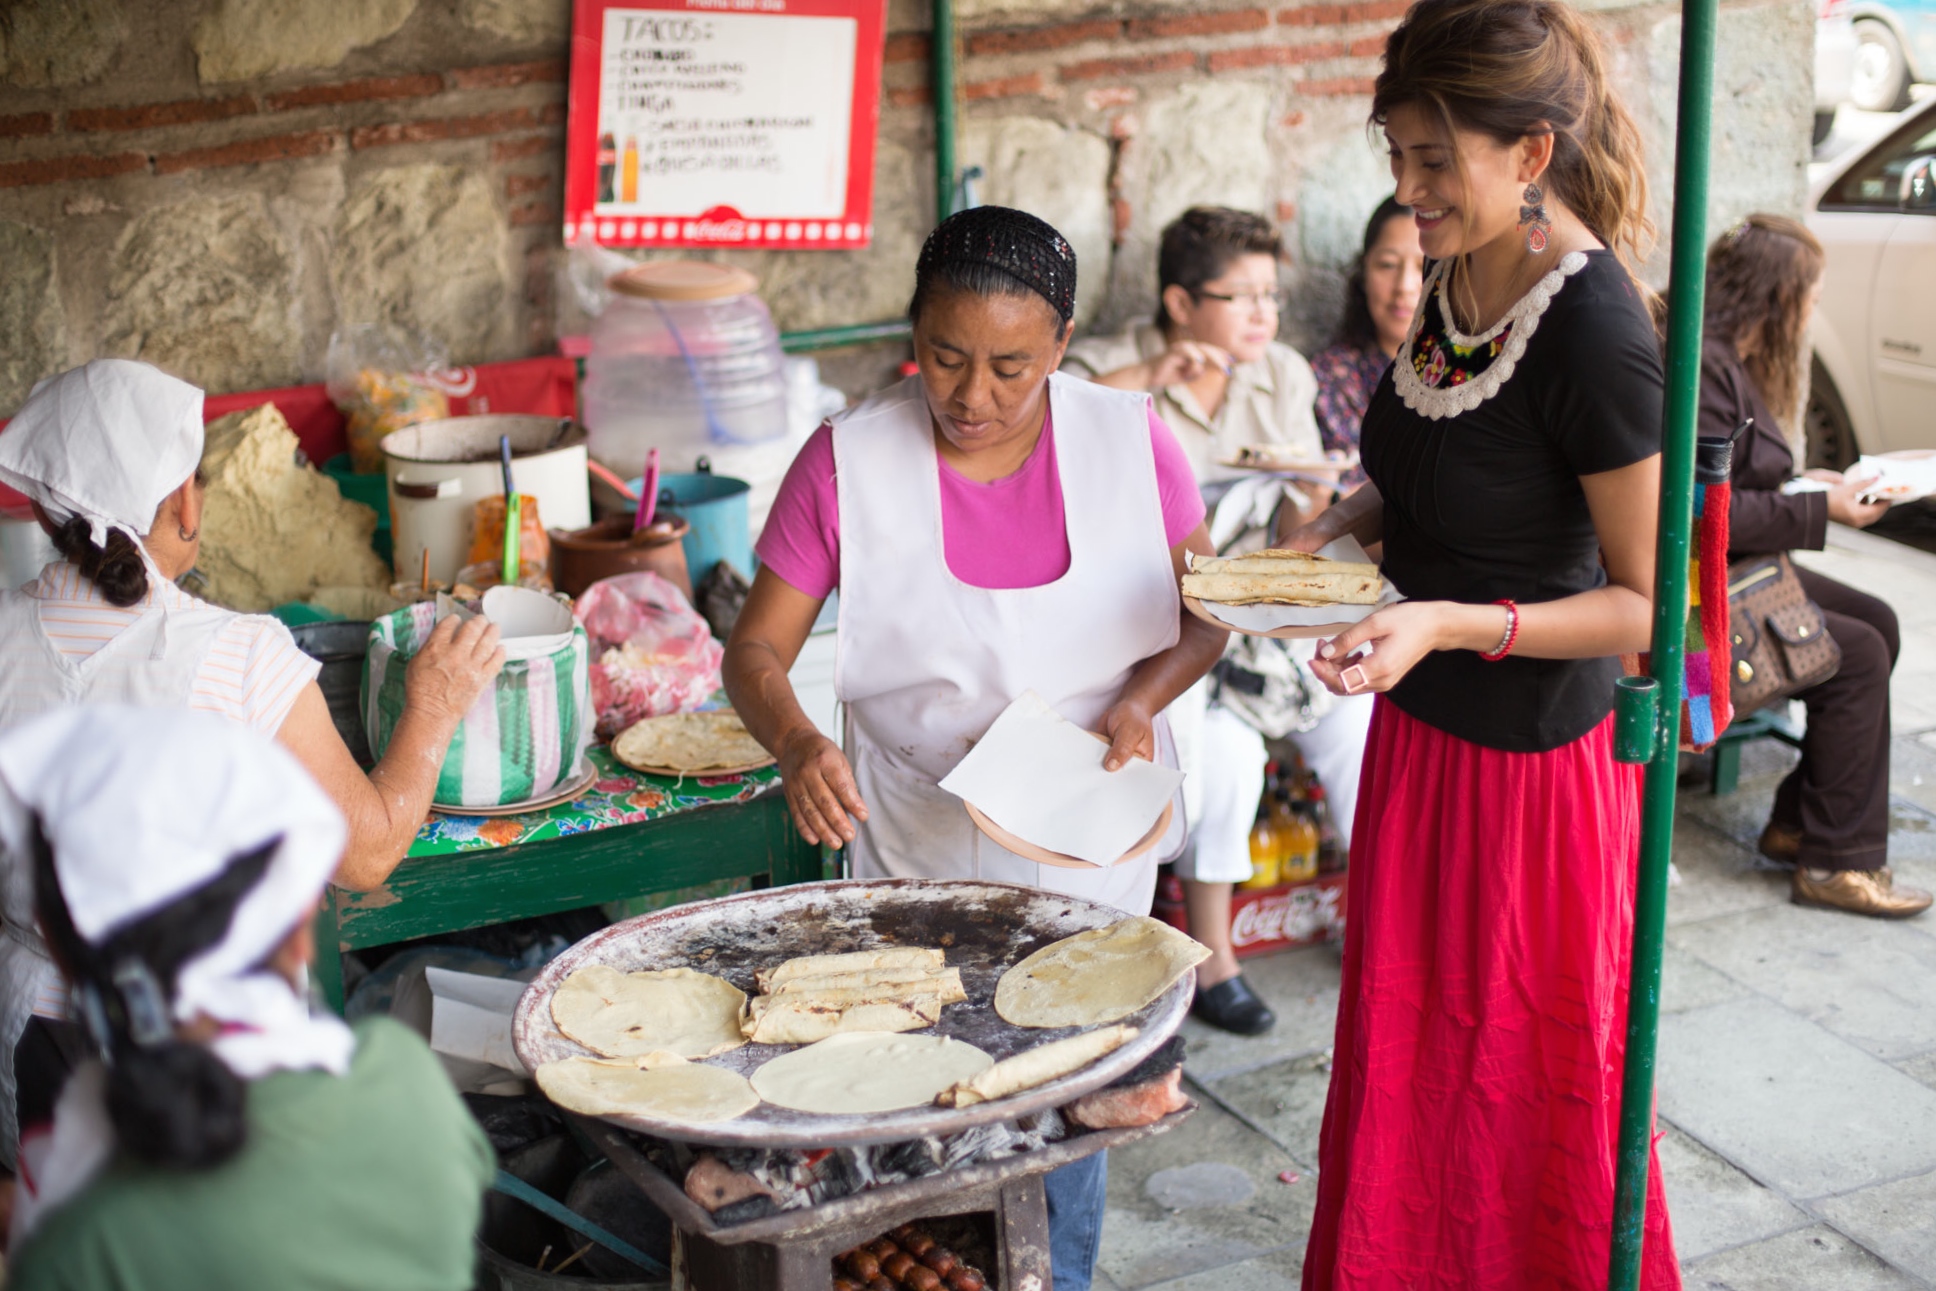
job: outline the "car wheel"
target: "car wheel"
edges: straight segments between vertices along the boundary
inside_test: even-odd
[[[1805,441],[1805,467],[1842,471],[1852,465],[1859,455],[1854,433],[1846,408],[1832,379],[1820,359],[1813,359],[1811,366],[1809,397],[1804,416]]]
[[[1851,81],[1850,102],[1866,111],[1894,112],[1908,105],[1910,80],[1905,55],[1895,33],[1886,23],[1873,19],[1864,19],[1853,23],[1857,44]]]

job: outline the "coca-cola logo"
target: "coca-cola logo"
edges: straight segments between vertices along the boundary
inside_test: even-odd
[[[1336,885],[1297,887],[1285,893],[1266,896],[1237,910],[1233,919],[1231,934],[1233,947],[1240,948],[1271,941],[1308,941],[1342,927],[1342,915],[1339,906],[1343,888]]]

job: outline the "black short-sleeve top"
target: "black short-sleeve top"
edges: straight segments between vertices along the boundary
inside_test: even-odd
[[[1660,451],[1663,376],[1655,332],[1641,292],[1611,251],[1569,253],[1490,330],[1474,336],[1458,332],[1443,296],[1444,264],[1432,268],[1415,328],[1374,395],[1362,425],[1362,463],[1383,497],[1384,573],[1407,598],[1487,604],[1504,598],[1529,605],[1601,587],[1607,581],[1580,477],[1633,465]],[[1534,753],[1560,747],[1590,732],[1612,709],[1619,659],[1545,660],[1512,656],[1494,663],[1464,650],[1428,654],[1389,695],[1404,712],[1455,736],[1496,749]]]

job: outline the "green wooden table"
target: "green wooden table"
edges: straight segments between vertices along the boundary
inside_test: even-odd
[[[744,877],[763,887],[823,878],[822,853],[794,830],[773,769],[735,776],[674,779],[638,774],[618,765],[601,746],[590,753],[600,775],[592,790],[572,804],[526,815],[492,818],[432,815],[386,885],[366,893],[330,887],[317,920],[317,978],[330,1005],[342,1009],[341,952]]]

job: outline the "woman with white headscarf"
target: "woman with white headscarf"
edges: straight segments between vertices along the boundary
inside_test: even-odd
[[[315,950],[310,919],[348,837],[343,816],[292,755],[262,736],[210,715],[108,705],[65,709],[0,734],[0,842],[34,871],[39,924],[73,987],[94,1054],[65,1085],[52,1128],[24,1139],[7,1269],[11,1291],[367,1287],[458,1291],[472,1285],[474,1232],[494,1163],[490,1147],[423,1041],[389,1018],[346,1025],[308,1012],[302,983]]]
[[[401,860],[428,810],[442,757],[462,716],[502,664],[495,628],[483,621],[443,625],[409,665],[407,708],[391,747],[366,776],[335,729],[316,679],[318,668],[276,620],[212,607],[181,591],[173,582],[196,563],[201,527],[202,391],[144,363],[113,359],[95,361],[39,383],[0,437],[0,481],[26,493],[62,556],[22,589],[0,593],[0,729],[53,709],[78,704],[123,703],[214,712],[276,739],[302,763],[349,820],[349,842],[334,877],[344,887],[377,887]],[[23,1089],[16,1121],[16,1046],[23,1070],[64,1071],[76,1037],[58,1026],[30,1025],[30,1017],[64,1019],[64,988],[33,931],[32,895],[17,864],[0,872],[0,1163],[12,1165],[17,1126],[45,1114],[52,1081],[42,1081],[38,1105]],[[146,752],[157,764],[180,755],[165,741]]]

